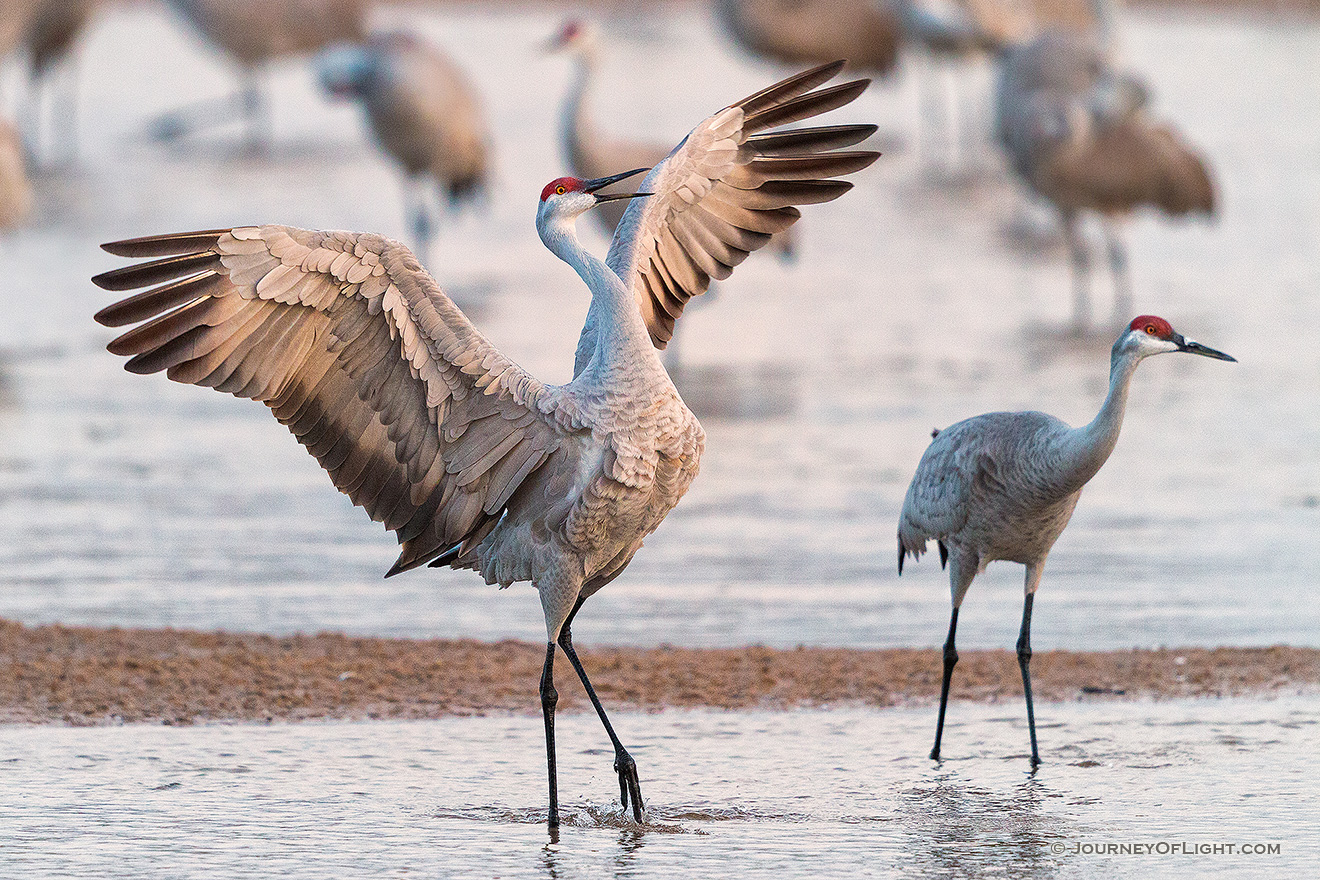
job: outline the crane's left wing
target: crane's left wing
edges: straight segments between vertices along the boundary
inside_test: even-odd
[[[556,394],[499,352],[470,322],[405,246],[374,235],[265,226],[146,237],[104,246],[114,255],[161,258],[100,274],[93,282],[110,291],[150,288],[101,310],[95,318],[106,326],[138,325],[108,344],[110,352],[130,357],[125,368],[134,373],[165,372],[169,379],[263,401],[325,468],[337,488],[398,536],[403,547],[391,574],[472,548],[492,530],[527,477],[556,455],[567,432]]]
[[[866,79],[818,89],[840,72],[845,62],[839,61],[800,73],[719,111],[698,125],[645,179],[639,189],[655,195],[632,203],[616,231],[606,262],[634,293],[655,346],[665,348],[687,301],[706,291],[712,279],[725,279],[741,261],[800,218],[796,206],[831,201],[850,189],[853,184],[834,179],[863,169],[879,158],[877,152],[841,150],[864,140],[877,130],[875,125],[843,125],[773,131],[779,127],[816,116],[851,102],[870,84]],[[578,370],[583,364],[582,352],[591,350],[593,328],[587,327],[579,347]]]

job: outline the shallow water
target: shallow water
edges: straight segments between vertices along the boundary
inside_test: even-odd
[[[159,12],[137,7],[105,17],[84,51],[82,167],[50,169],[37,183],[43,205],[33,227],[0,240],[0,345],[8,406],[0,414],[0,615],[22,621],[539,639],[543,632],[539,603],[525,584],[499,596],[469,573],[421,571],[383,582],[395,543],[335,491],[310,457],[258,405],[123,372],[90,314],[112,299],[86,279],[120,263],[94,248],[99,241],[152,232],[261,221],[403,233],[397,179],[367,143],[353,108],[324,103],[303,68],[275,74],[276,145],[265,158],[242,153],[234,130],[211,132],[169,147],[146,143],[141,132],[152,114],[228,89],[228,70]],[[930,645],[944,637],[948,582],[929,558],[899,581],[894,568],[894,527],[906,485],[932,429],[989,409],[1042,408],[1077,424],[1090,418],[1104,394],[1109,338],[1081,347],[1058,338],[1069,311],[1066,261],[1057,249],[1026,256],[1004,237],[1022,201],[991,163],[956,187],[937,182],[900,140],[917,113],[914,83],[876,87],[837,118],[881,123],[888,153],[842,201],[806,211],[799,264],[750,259],[710,304],[685,318],[680,385],[710,434],[702,473],[691,492],[622,577],[594,599],[578,623],[579,639],[596,643]],[[1137,15],[1124,32],[1129,58],[1152,81],[1158,113],[1172,117],[1213,160],[1223,191],[1224,214],[1216,226],[1137,220],[1129,232],[1138,306],[1240,359],[1238,364],[1164,357],[1141,367],[1122,440],[1053,553],[1035,614],[1036,647],[1106,648],[1168,644],[1320,644],[1320,346],[1320,120],[1320,77],[1296,75],[1320,58],[1320,30],[1310,23]],[[555,111],[568,66],[535,48],[557,23],[552,13],[454,13],[423,19],[422,26],[470,70],[486,95],[499,150],[496,180],[486,210],[450,221],[428,264],[495,342],[546,381],[565,381],[587,297],[575,276],[540,247],[532,222],[535,193],[564,169],[554,147]],[[769,82],[780,72],[733,54],[696,10],[615,24],[599,101],[611,128],[675,140],[699,117]],[[1001,563],[980,578],[961,615],[960,643],[967,647],[1010,646],[1017,632],[1021,568]]]
[[[0,727],[0,848],[3,876],[266,877],[678,877],[1187,877],[1304,875],[1320,855],[1313,749],[1320,713],[1315,697],[1280,700],[1073,704],[1039,707],[1043,765],[1033,778],[1026,771],[1026,732],[1019,705],[952,705],[942,766],[926,760],[934,709],[619,714],[614,720],[640,766],[650,817],[641,829],[624,819],[616,802],[611,750],[594,716],[565,716],[559,726],[564,827],[553,842],[544,826],[544,770],[540,720],[532,717],[252,726],[77,728]],[[1278,851],[1247,854],[1202,847],[1278,845]],[[1150,844],[1150,854],[1108,854],[1110,845]]]

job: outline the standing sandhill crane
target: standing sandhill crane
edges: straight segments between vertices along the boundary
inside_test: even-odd
[[[0,231],[20,224],[31,210],[32,204],[31,188],[26,173],[24,154],[20,138],[15,131],[7,122],[0,120]]]
[[[585,600],[621,573],[643,542],[678,502],[697,472],[705,435],[664,371],[653,343],[668,338],[685,303],[799,217],[796,205],[832,201],[852,186],[836,179],[872,164],[877,153],[841,150],[870,136],[870,125],[771,130],[849,104],[867,87],[865,80],[819,89],[843,68],[839,61],[794,76],[711,115],[643,180],[643,193],[607,196],[600,190],[641,170],[593,180],[560,177],[542,189],[536,227],[545,247],[576,270],[593,294],[568,385],[546,386],[522,370],[481,335],[404,246],[378,236],[269,226],[142,238],[105,246],[117,256],[162,258],[94,278],[106,290],[130,290],[166,282],[102,310],[96,320],[111,327],[143,322],[108,345],[134,373],[166,372],[169,378],[264,401],[328,471],[335,485],[398,536],[403,550],[387,576],[425,565],[475,569],[491,584],[530,580],[540,593],[548,638],[540,690],[546,736],[550,826],[558,825],[553,668],[556,645],[564,649],[614,744],[622,803],[641,822],[643,808],[636,764],[617,737],[571,644],[570,626]],[[575,235],[575,218],[603,201],[649,194],[627,212],[604,262],[585,251]]]
[[[715,0],[715,14],[730,35],[748,52],[785,64],[819,63],[835,58],[847,58],[850,69],[882,76],[889,74],[897,65],[902,26],[894,9],[882,0]]]
[[[375,34],[363,44],[341,45],[324,50],[315,61],[322,86],[334,95],[360,100],[379,145],[401,165],[408,178],[413,233],[423,249],[429,247],[435,229],[428,207],[427,178],[446,198],[451,208],[482,193],[488,173],[490,134],[476,91],[455,63],[429,44],[407,33]]]
[[[359,42],[366,38],[366,0],[166,0],[209,41],[225,51],[241,68],[242,87],[237,95],[218,102],[200,104],[156,118],[150,129],[156,138],[171,141],[199,127],[227,121],[240,114],[246,121],[249,143],[269,142],[271,123],[267,101],[256,80],[260,69],[271,61],[285,57],[311,53],[338,42]]]
[[[1115,290],[1114,319],[1130,313],[1133,299],[1126,252],[1119,233],[1118,221],[1142,206],[1154,207],[1170,217],[1198,213],[1215,214],[1215,189],[1204,161],[1171,127],[1155,123],[1145,114],[1146,90],[1141,83],[1112,69],[1098,45],[1089,39],[1062,32],[1050,32],[1004,55],[996,100],[996,133],[1018,175],[1031,189],[1053,205],[1060,216],[1073,260],[1074,330],[1080,334],[1087,326],[1090,310],[1088,284],[1090,258],[1080,232],[1079,215],[1086,210],[1098,213],[1102,220]]]
[[[943,653],[943,681],[935,741],[930,757],[938,761],[952,672],[957,660],[955,635],[959,608],[974,577],[995,560],[1015,561],[1026,566],[1024,610],[1017,650],[1027,707],[1033,769],[1039,762],[1029,670],[1031,609],[1048,553],[1068,523],[1084,486],[1106,462],[1118,439],[1132,377],[1138,364],[1146,357],[1169,352],[1185,352],[1228,361],[1236,359],[1183,337],[1162,318],[1142,315],[1133,320],[1112,347],[1109,392],[1100,412],[1089,425],[1073,429],[1058,419],[1039,412],[998,412],[972,417],[937,433],[921,460],[906,495],[898,527],[898,568],[901,575],[906,554],[919,558],[932,538],[938,542],[942,565],[948,563],[953,609]]]

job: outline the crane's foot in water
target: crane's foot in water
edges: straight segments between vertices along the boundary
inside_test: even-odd
[[[617,750],[615,759],[614,768],[619,777],[621,802],[624,809],[628,810],[631,802],[631,807],[634,819],[639,824],[644,821],[644,806],[640,791],[640,782],[635,762],[626,750]]]

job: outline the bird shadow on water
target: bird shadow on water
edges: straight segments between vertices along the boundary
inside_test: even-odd
[[[1046,878],[1055,877],[1063,862],[1050,852],[1052,845],[1073,836],[1067,822],[1042,810],[1047,798],[1062,796],[1049,791],[1039,780],[1029,778],[1007,791],[994,791],[968,782],[951,773],[943,773],[931,782],[900,791],[895,808],[910,839],[904,850],[911,856],[911,877],[999,877]]]

